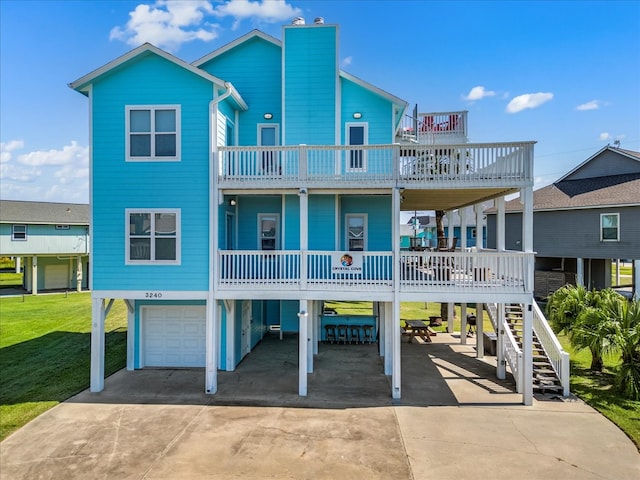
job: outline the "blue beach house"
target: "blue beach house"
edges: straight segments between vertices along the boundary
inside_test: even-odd
[[[533,142],[473,144],[467,142],[467,112],[419,113],[402,99],[339,69],[339,27],[319,20],[310,25],[299,19],[283,27],[281,40],[254,30],[191,64],[147,43],[69,84],[88,98],[91,142],[91,287],[93,295],[91,390],[104,389],[104,320],[113,299],[124,299],[129,309],[127,368],[164,367],[204,367],[203,389],[212,394],[217,391],[219,370],[232,371],[274,325],[299,335],[299,395],[307,395],[307,379],[326,334],[322,305],[325,300],[374,301],[370,325],[387,373],[391,378],[391,397],[401,398],[401,357],[400,302],[405,301],[492,304],[500,307],[507,304],[524,304],[523,378],[531,378],[533,278],[532,222]],[[402,211],[444,210],[451,212],[492,199],[497,203],[497,249],[487,250],[481,243],[472,251],[462,238],[454,252],[406,252],[400,248],[400,215]],[[504,197],[520,191],[524,202],[522,251],[506,251],[504,244]],[[532,403],[532,382],[523,382],[523,403]]]

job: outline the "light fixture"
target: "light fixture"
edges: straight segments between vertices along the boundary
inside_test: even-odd
[[[273,114],[271,113],[264,113],[264,119],[269,120],[273,118]]]
[[[362,117],[362,113],[360,112],[354,112],[353,114],[353,118],[358,119],[360,119]]]
[[[229,201],[229,205],[232,206],[236,206],[237,202],[235,198],[231,198]]]

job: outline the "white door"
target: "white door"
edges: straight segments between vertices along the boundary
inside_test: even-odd
[[[64,289],[69,287],[69,268],[68,264],[60,264],[56,265],[46,265],[44,271],[44,289]]]
[[[151,306],[142,308],[142,366],[169,367],[205,367],[205,349],[206,311],[205,306]]]
[[[252,304],[252,300],[243,300],[242,307],[242,319],[241,342],[241,346],[242,358],[251,351],[251,338]]]

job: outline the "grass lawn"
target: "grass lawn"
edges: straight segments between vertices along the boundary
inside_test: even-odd
[[[589,350],[583,350],[577,353],[573,351],[566,336],[562,335],[559,339],[564,349],[570,354],[571,362],[571,372],[570,391],[608,418],[626,433],[640,450],[640,401],[626,400],[612,389],[613,379],[613,369],[619,362],[619,356],[608,356],[604,358],[605,368],[602,373],[592,372],[589,368],[591,361],[591,356]]]
[[[0,298],[0,441],[5,437],[45,411],[89,386],[90,364],[91,297],[88,293],[78,293]],[[116,301],[106,320],[106,342],[105,375],[109,375],[125,366],[126,358],[126,307],[122,301]]]

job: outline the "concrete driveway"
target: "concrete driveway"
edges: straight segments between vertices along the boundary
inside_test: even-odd
[[[513,393],[513,383],[495,381],[491,365],[474,359],[472,346],[461,346],[439,335],[435,344],[403,344],[403,399],[393,403],[389,396],[390,387],[374,345],[323,345],[309,380],[309,397],[297,397],[296,339],[265,339],[235,372],[220,372],[218,395],[203,395],[204,373],[202,369],[121,371],[107,379],[103,393],[84,392],[43,414],[0,444],[0,478],[5,479],[324,479],[466,479],[485,478],[552,479],[640,479],[640,456],[635,446],[617,427],[579,400],[538,397],[531,408],[519,405],[520,395]]]

